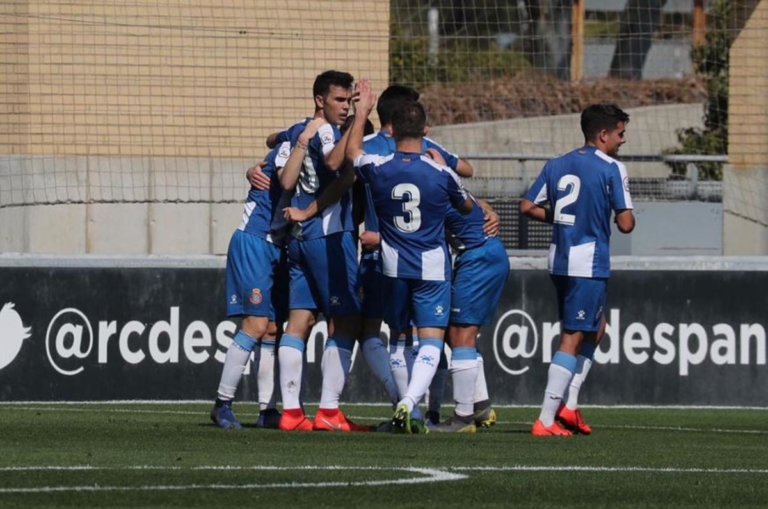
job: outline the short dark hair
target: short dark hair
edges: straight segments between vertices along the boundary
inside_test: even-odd
[[[381,125],[391,124],[392,120],[392,114],[397,105],[404,101],[418,101],[420,94],[415,90],[407,86],[396,84],[391,85],[382,92],[377,103],[377,112]]]
[[[616,128],[617,124],[620,122],[628,123],[629,119],[629,115],[613,104],[594,104],[587,107],[581,114],[581,129],[587,141],[593,141],[602,130],[606,130],[610,131]]]
[[[392,129],[394,138],[397,141],[407,138],[419,138],[423,136],[426,123],[426,113],[422,104],[416,101],[407,101],[398,103],[392,114]]]
[[[328,70],[318,75],[315,80],[313,86],[313,97],[320,95],[325,98],[330,92],[332,86],[336,86],[345,89],[351,89],[353,85],[354,79],[352,75],[346,72],[332,70]]]

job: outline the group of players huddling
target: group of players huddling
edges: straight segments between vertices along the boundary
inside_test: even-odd
[[[260,408],[257,425],[289,431],[391,431],[396,433],[471,432],[496,423],[476,342],[480,327],[491,323],[510,270],[507,254],[498,237],[499,219],[488,204],[471,196],[462,186],[460,177],[472,177],[472,166],[427,138],[427,117],[415,91],[400,85],[389,86],[377,100],[367,79],[356,83],[349,73],[328,70],[317,76],[313,85],[314,115],[268,138],[269,153],[261,164],[249,170],[249,190],[242,222],[231,238],[227,256],[226,287],[228,317],[242,317],[241,326],[228,349],[211,418],[221,428],[242,428],[230,406],[247,363],[254,356]],[[589,175],[568,175],[564,184],[553,161],[549,162],[520,207],[527,216],[574,230],[574,224],[557,220],[566,215],[556,201],[561,194],[563,206],[576,205],[581,177],[588,198],[602,185],[617,189],[610,194],[606,219],[600,216],[577,229],[579,238],[567,234],[556,240],[566,249],[552,252],[549,265],[558,291],[561,319],[578,308],[579,318],[589,313],[589,320],[565,321],[560,351],[554,356],[542,412],[532,431],[535,436],[590,432],[578,409],[578,393],[604,327],[605,285],[610,212],[617,210],[617,223],[632,213],[624,167],[610,157],[624,140],[623,125],[629,117],[614,107],[622,115],[620,141],[615,147],[591,143],[584,165],[576,158],[572,163]],[[394,416],[377,427],[355,424],[339,410],[339,400],[348,377],[355,341],[359,342],[366,364],[383,386],[393,406]],[[306,342],[320,312],[327,319],[328,337],[323,351],[321,400],[313,422],[304,413],[301,394]],[[440,423],[439,411],[446,374],[444,341],[451,347],[450,371],[456,405],[452,415]],[[586,264],[585,238],[592,247],[595,269],[572,274],[567,252],[579,249],[579,263]],[[618,121],[601,109],[599,141],[615,131]],[[375,106],[382,130],[366,135],[368,117]],[[275,372],[279,373],[282,413],[276,410]],[[380,340],[382,321],[390,327],[389,349]],[[429,389],[431,395],[426,419],[418,406]],[[593,199],[587,207],[590,215],[605,202]],[[573,279],[587,279],[590,283],[571,288]],[[565,258],[565,273],[558,272]]]

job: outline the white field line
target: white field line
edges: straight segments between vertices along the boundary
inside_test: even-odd
[[[173,405],[212,404],[214,400],[108,400],[104,401],[0,401],[0,406],[9,405],[41,405],[45,406],[58,405],[62,406],[69,405],[75,406],[80,405],[86,406],[91,405],[101,406],[106,405]],[[768,406],[717,406],[695,405],[581,405],[581,408],[593,409],[618,410],[714,410],[722,411],[741,410],[768,411]],[[372,402],[374,403],[344,403],[344,407],[391,407],[390,403]],[[498,409],[539,409],[541,405],[492,405]],[[237,405],[256,405],[252,402],[236,402]],[[305,404],[317,406],[318,402],[308,402]]]
[[[538,466],[514,465],[513,466],[491,467],[450,467],[450,470],[462,472],[473,472],[477,471],[486,472],[512,472],[516,471],[531,472],[571,472],[642,473],[685,473],[728,474],[768,474],[768,469],[753,469],[693,468],[661,467],[631,467],[627,466],[611,467],[563,465],[565,466]]]
[[[213,484],[117,486],[84,485],[78,486],[45,486],[26,488],[0,488],[0,494],[47,493],[70,492],[95,492],[118,491],[122,492],[145,491],[225,490],[235,490],[316,488],[384,486],[393,485],[409,485],[462,480],[469,476],[444,470],[424,468],[385,468],[363,467],[197,467],[189,470],[274,470],[339,470],[343,471],[382,470],[397,471],[405,473],[409,477],[387,480],[323,482],[301,482],[250,484]],[[162,467],[132,467],[127,470],[162,470]],[[66,467],[58,468],[52,467],[45,470],[62,470]],[[95,467],[90,470],[109,470]],[[170,467],[165,470],[176,470],[178,467]]]
[[[409,485],[462,480],[470,476],[455,472],[533,472],[537,473],[570,472],[616,473],[731,474],[768,474],[768,469],[679,468],[675,467],[604,467],[569,465],[559,466],[535,466],[519,465],[492,467],[404,468],[316,466],[282,467],[258,466],[204,466],[189,468],[149,466],[105,467],[86,466],[49,466],[11,467],[0,469],[0,471],[63,471],[104,470],[165,470],[169,471],[190,470],[251,470],[274,471],[316,470],[351,471],[397,471],[421,476],[390,480],[284,483],[242,484],[218,484],[111,486],[90,485],[70,486],[44,486],[24,488],[0,488],[0,494],[58,493],[65,492],[131,492],[156,491],[227,490],[287,489],[382,486],[393,485]]]

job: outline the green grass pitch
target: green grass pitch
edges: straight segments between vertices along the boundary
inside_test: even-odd
[[[208,419],[209,403],[124,403],[105,404],[5,403],[0,414],[0,507],[351,507],[423,508],[472,507],[709,507],[768,506],[768,409],[584,408],[585,417],[595,430],[591,436],[536,438],[528,433],[537,408],[500,408],[498,425],[473,435],[423,435],[288,433],[254,428],[258,408],[252,404],[235,404],[235,410],[247,429],[227,432],[214,427]],[[345,406],[348,417],[373,424],[390,416],[386,406]]]

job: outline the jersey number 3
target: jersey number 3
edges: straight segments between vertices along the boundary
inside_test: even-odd
[[[579,178],[574,175],[565,175],[559,179],[557,186],[557,190],[567,192],[563,196],[558,199],[555,206],[554,215],[554,222],[567,225],[574,225],[576,217],[572,214],[563,213],[563,209],[569,205],[573,204],[577,200],[580,190],[581,183]]]
[[[408,233],[416,231],[420,228],[421,222],[421,212],[418,207],[420,203],[420,193],[419,188],[412,184],[408,183],[403,183],[395,186],[392,190],[392,198],[396,200],[403,200],[402,206],[404,214],[403,216],[394,216],[394,222],[396,227],[403,232]],[[409,198],[406,202],[406,196]]]

